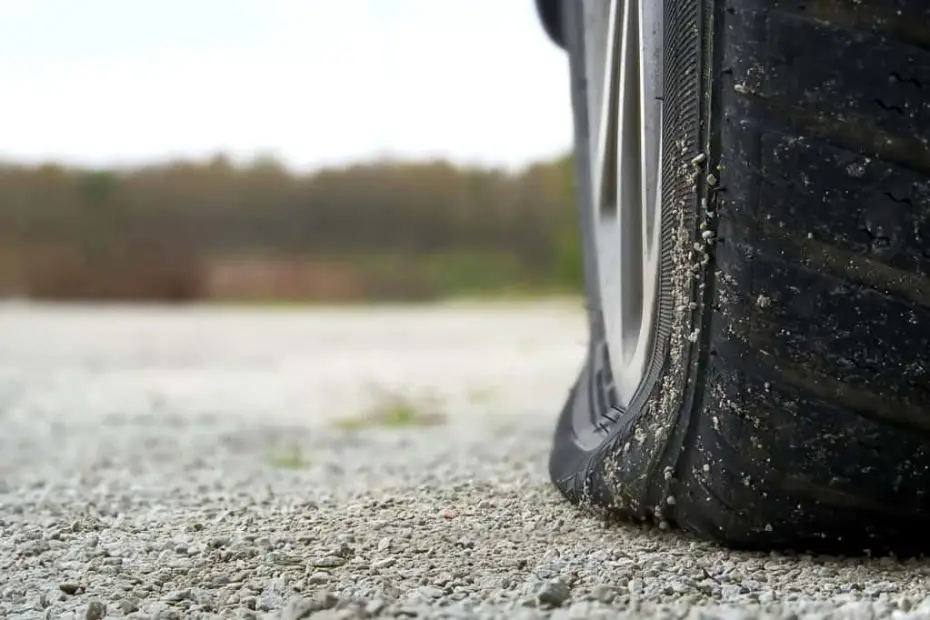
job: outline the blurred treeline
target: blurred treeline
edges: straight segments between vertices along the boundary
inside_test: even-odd
[[[118,171],[72,169],[54,165],[0,165],[0,295],[47,299],[205,300],[297,300],[344,301],[429,299],[451,296],[574,292],[580,288],[581,263],[570,157],[534,165],[520,172],[460,167],[444,162],[404,163],[383,161],[305,174],[293,173],[269,157],[238,166],[219,156],[203,162],[182,162]]]

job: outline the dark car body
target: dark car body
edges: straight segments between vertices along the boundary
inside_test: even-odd
[[[562,4],[564,0],[536,0],[536,6],[538,15],[547,34],[552,41],[561,47],[564,47],[564,42],[562,34]]]

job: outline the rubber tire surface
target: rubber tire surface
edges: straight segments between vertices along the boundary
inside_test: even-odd
[[[662,251],[657,345],[645,385],[626,412],[616,407],[601,319],[592,246],[589,183],[579,182],[591,332],[588,358],[560,418],[549,463],[553,482],[573,502],[614,516],[672,524],[734,547],[832,549],[844,552],[924,551],[930,540],[913,533],[930,524],[930,4],[923,0],[666,0]],[[583,24],[580,2],[564,4],[564,36],[570,57],[579,179],[590,179]]]

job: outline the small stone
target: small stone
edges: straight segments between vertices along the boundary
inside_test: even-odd
[[[84,620],[101,620],[106,616],[107,610],[105,605],[98,601],[90,601],[86,609],[84,616]]]
[[[340,599],[328,592],[322,592],[316,598],[297,597],[290,599],[283,608],[280,616],[281,620],[298,620],[309,617],[313,614],[317,612],[330,609],[336,606]]]
[[[450,507],[451,508],[446,508],[441,511],[440,516],[448,520],[456,519],[459,515],[458,511]]]
[[[125,615],[138,611],[138,605],[134,601],[127,599],[122,599],[117,604],[117,608]]]
[[[592,592],[593,598],[602,603],[607,604],[611,603],[614,599],[616,595],[614,588],[604,584],[597,585]]]
[[[312,584],[322,584],[330,582],[330,575],[325,572],[319,571],[309,575],[308,582]]]
[[[370,601],[366,604],[364,608],[364,612],[369,616],[376,616],[380,614],[384,609],[386,605],[384,601],[380,599],[375,599]]]
[[[79,584],[71,582],[67,582],[59,584],[59,589],[66,594],[70,595],[74,595],[82,591],[83,591],[83,587]]]
[[[178,602],[189,599],[191,595],[191,591],[189,590],[176,590],[168,593],[164,600],[170,602]]]
[[[860,162],[853,162],[846,167],[846,171],[849,176],[857,178],[864,176],[867,167]]]
[[[333,554],[335,556],[343,559],[352,557],[355,552],[353,548],[349,546],[346,542],[341,542],[338,548],[334,549]]]
[[[319,568],[335,568],[344,565],[346,561],[345,558],[330,555],[317,559],[312,562],[312,566]]]
[[[229,545],[231,541],[228,536],[220,536],[210,539],[210,546],[214,548],[221,548]]]
[[[559,578],[548,581],[537,594],[537,598],[540,603],[555,607],[559,607],[570,597],[570,590],[567,584]]]
[[[529,608],[533,608],[537,606],[537,599],[531,596],[528,596],[521,599],[519,604],[523,607]]]
[[[181,618],[180,613],[176,610],[166,607],[160,607],[153,613],[151,617],[155,620],[180,620]]]
[[[441,597],[443,593],[441,589],[434,587],[430,586],[426,586],[419,589],[419,592],[425,597],[431,599],[437,599]]]
[[[737,597],[744,593],[742,586],[733,584],[726,584],[721,587],[721,594],[723,598],[728,599],[736,598]]]
[[[27,544],[22,547],[20,551],[21,555],[26,556],[38,556],[50,550],[51,548],[50,544],[45,540],[39,540]]]
[[[383,552],[389,550],[391,546],[392,542],[392,537],[385,537],[380,539],[378,543],[377,548],[379,552]]]
[[[258,597],[256,603],[256,608],[258,611],[269,612],[280,607],[282,602],[281,596],[275,592],[265,592]]]

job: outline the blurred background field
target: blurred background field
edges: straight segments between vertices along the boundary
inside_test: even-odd
[[[262,304],[407,301],[470,297],[521,298],[579,293],[581,265],[570,154],[571,119],[565,57],[545,36],[531,0],[495,1],[356,0],[296,3],[284,0],[232,3],[216,0],[127,3],[114,0],[0,2],[0,80],[7,94],[0,118],[0,298],[66,301],[226,302]]]
[[[0,169],[0,296],[53,300],[102,300],[278,302],[300,301],[335,302],[425,300],[459,296],[514,296],[576,293],[579,289],[580,251],[573,200],[572,167],[568,157],[531,165],[517,171],[459,166],[443,161],[409,162],[379,161],[298,174],[271,157],[237,165],[221,155],[206,161],[181,161],[126,170],[85,169],[54,164],[27,165],[5,164]]]

